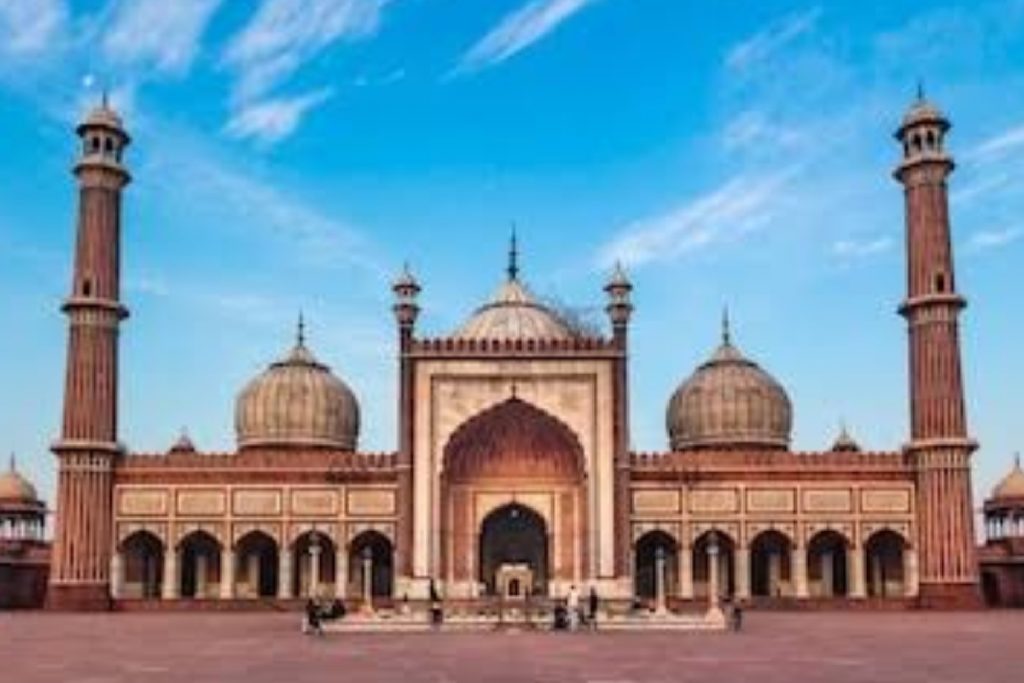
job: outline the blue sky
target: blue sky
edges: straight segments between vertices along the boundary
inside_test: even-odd
[[[203,450],[231,450],[233,398],[244,383],[291,344],[297,311],[306,312],[311,347],[357,390],[364,411],[362,450],[393,450],[395,363],[389,280],[407,259],[423,283],[421,333],[438,335],[453,329],[500,281],[510,222],[519,224],[524,276],[539,295],[576,305],[600,320],[601,286],[612,260],[624,259],[636,285],[632,367],[632,439],[637,450],[665,449],[664,406],[673,389],[717,344],[720,309],[729,303],[737,344],[783,382],[795,403],[794,448],[813,451],[829,445],[842,418],[867,449],[897,449],[907,435],[906,341],[896,308],[904,293],[901,191],[889,175],[899,152],[891,136],[919,81],[955,122],[950,144],[960,162],[951,187],[959,286],[971,302],[962,321],[971,428],[983,446],[976,459],[976,489],[985,493],[1024,444],[1019,392],[1024,383],[1024,313],[1020,267],[1024,262],[1024,0],[829,2],[634,0],[228,0],[126,1],[0,0],[0,323],[0,448],[17,452],[23,467],[51,499],[55,467],[47,445],[58,434],[66,329],[58,304],[67,293],[73,233],[72,124],[106,87],[135,139],[127,157],[135,177],[125,199],[124,297],[133,314],[122,329],[122,438],[133,450],[164,451],[184,425]]]

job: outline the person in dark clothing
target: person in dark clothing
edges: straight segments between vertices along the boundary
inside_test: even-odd
[[[321,618],[317,604],[312,598],[308,598],[305,608],[307,626],[310,632],[322,636],[323,632]]]
[[[567,630],[569,627],[568,611],[564,602],[560,600],[555,606],[553,615],[554,619],[553,628],[555,630]]]
[[[591,586],[588,597],[588,618],[590,627],[593,629],[597,629],[597,614],[599,606],[599,598],[595,587]]]
[[[742,621],[743,615],[741,606],[735,601],[732,606],[731,617],[731,624],[733,632],[740,632],[742,625]]]
[[[435,628],[440,626],[443,621],[443,610],[440,596],[436,586],[435,580],[431,577],[429,584],[429,590],[431,622]]]

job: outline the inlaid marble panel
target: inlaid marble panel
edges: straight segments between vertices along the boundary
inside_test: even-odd
[[[633,511],[640,514],[649,513],[669,514],[678,512],[680,508],[680,496],[678,490],[635,490],[633,494]]]
[[[850,512],[852,508],[852,497],[849,489],[809,489],[803,491],[803,508],[809,512]]]
[[[906,489],[876,489],[862,491],[861,498],[861,507],[864,512],[910,512],[910,492]]]
[[[224,491],[204,489],[202,490],[178,490],[176,500],[177,514],[184,516],[224,515],[226,511],[226,496]]]
[[[280,514],[282,510],[281,504],[282,500],[281,492],[276,490],[254,489],[242,489],[233,491],[233,510],[236,515],[258,515],[263,516]]]
[[[747,508],[749,512],[795,512],[795,497],[793,489],[752,489],[747,491]]]
[[[738,511],[738,497],[736,489],[710,489],[702,490],[698,489],[691,492],[689,499],[690,512],[722,513]]]
[[[128,490],[120,490],[118,498],[118,511],[120,515],[137,516],[162,516],[168,513],[168,491],[161,489],[130,489]]]
[[[373,489],[375,490],[354,490],[349,492],[347,499],[347,512],[351,515],[389,515],[395,513],[395,492],[390,490]]]
[[[331,490],[294,490],[291,494],[291,513],[299,515],[337,515],[339,504],[339,496],[337,491]]]

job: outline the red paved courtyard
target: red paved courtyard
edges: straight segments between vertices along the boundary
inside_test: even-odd
[[[131,681],[248,682],[335,681],[400,681],[404,683],[466,681],[531,681],[612,683],[678,681],[848,681],[1007,682],[1024,680],[1024,612],[860,614],[856,613],[750,614],[743,634],[625,633],[613,634],[488,633],[456,634],[329,635],[321,640],[300,635],[297,615],[274,613],[218,614],[147,613],[108,615],[66,615],[22,613],[0,615],[0,680],[13,682],[72,681],[87,683]]]

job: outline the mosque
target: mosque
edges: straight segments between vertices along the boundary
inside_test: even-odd
[[[122,194],[131,179],[124,154],[130,139],[120,116],[104,101],[77,128],[81,148],[74,167],[79,199],[71,292],[62,306],[69,322],[62,430],[52,447],[59,471],[47,604],[58,609],[106,609],[143,603],[206,606],[322,595],[383,605],[427,600],[432,587],[452,603],[556,598],[575,586],[623,606],[664,596],[673,608],[720,593],[751,604],[973,606],[982,596],[971,499],[971,456],[977,446],[967,427],[957,321],[965,305],[955,278],[946,182],[955,165],[944,144],[950,122],[934,105],[919,97],[895,132],[901,157],[893,173],[905,195],[907,292],[899,307],[908,335],[910,432],[905,443],[883,452],[864,452],[845,429],[820,453],[790,450],[793,407],[782,383],[743,352],[724,320],[719,344],[666,401],[667,450],[655,452],[630,451],[629,360],[633,286],[620,268],[603,283],[607,329],[585,330],[534,297],[519,269],[515,245],[496,290],[458,329],[438,337],[417,333],[421,285],[407,269],[393,281],[399,431],[393,453],[359,451],[360,403],[348,385],[317,358],[300,324],[294,344],[240,390],[235,409],[236,450],[228,453],[201,452],[184,433],[165,453],[135,453],[120,442],[118,428],[118,334],[128,314],[120,295]],[[992,510],[1013,521],[999,532],[1023,531],[1023,505]]]

